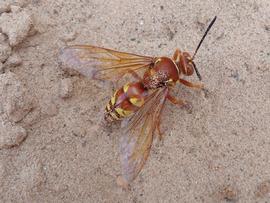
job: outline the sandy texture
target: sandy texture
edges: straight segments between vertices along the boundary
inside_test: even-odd
[[[270,4],[269,0],[207,1],[194,0],[186,1],[173,0],[169,1],[158,0],[132,1],[117,0],[113,1],[103,0],[53,0],[39,1],[35,0],[13,1],[0,0],[0,7],[0,184],[0,202],[7,202],[250,202],[270,202]],[[58,49],[68,44],[91,44],[141,54],[171,56],[176,48],[193,52],[207,25],[216,14],[219,18],[201,48],[195,60],[207,90],[200,92],[178,85],[175,89],[174,94],[191,102],[192,106],[189,110],[178,108],[168,103],[164,112],[162,128],[166,134],[164,141],[154,143],[149,160],[140,175],[134,182],[130,191],[124,191],[116,185],[115,179],[120,172],[118,145],[120,131],[115,127],[107,127],[102,124],[104,107],[117,86],[90,80],[81,76],[68,74],[61,70],[57,62]],[[196,76],[189,79],[196,82]]]

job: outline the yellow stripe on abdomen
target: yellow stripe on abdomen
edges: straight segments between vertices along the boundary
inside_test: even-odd
[[[129,116],[135,112],[145,103],[145,99],[144,99],[146,92],[146,91],[142,85],[135,83],[128,83],[114,93],[106,107],[106,111],[105,118],[109,118],[105,120],[109,120],[111,121],[116,120],[120,120],[124,118]]]
[[[123,118],[133,113],[133,111],[126,110],[121,108],[115,108],[115,111]]]
[[[131,104],[137,107],[141,107],[144,103],[144,99],[142,98],[137,98],[133,97],[135,98],[130,98],[129,100]]]

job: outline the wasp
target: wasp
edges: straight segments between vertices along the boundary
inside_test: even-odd
[[[118,80],[125,75],[129,75],[135,78],[135,81],[124,85],[116,91],[106,106],[105,111],[105,120],[109,122],[120,120],[125,129],[120,140],[120,156],[122,168],[122,174],[119,179],[118,183],[125,188],[128,185],[137,177],[145,163],[149,155],[155,132],[157,129],[160,139],[162,139],[162,134],[160,129],[161,119],[161,114],[166,100],[178,105],[184,105],[185,101],[178,99],[171,95],[170,91],[178,82],[183,85],[193,88],[202,89],[203,87],[202,83],[192,83],[182,78],[185,76],[191,76],[195,72],[201,81],[201,76],[194,62],[195,55],[200,47],[208,32],[216,20],[215,16],[204,33],[192,57],[188,52],[182,52],[177,48],[172,58],[166,57],[152,57],[117,51],[90,45],[75,45],[64,47],[60,52],[60,60],[62,64],[77,71],[83,75],[93,79],[104,80]],[[138,72],[143,71],[142,77]]]

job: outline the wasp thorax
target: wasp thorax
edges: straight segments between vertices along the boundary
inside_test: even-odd
[[[160,57],[156,59],[152,68],[146,71],[144,75],[143,82],[146,87],[151,89],[161,87],[165,85],[175,83],[179,78],[179,72],[177,67],[175,63],[170,58],[166,57]]]

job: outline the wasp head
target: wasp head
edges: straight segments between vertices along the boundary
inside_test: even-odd
[[[182,74],[188,76],[192,75],[194,73],[194,69],[199,79],[201,80],[201,76],[198,71],[192,57],[191,56],[188,52],[184,52],[180,54],[180,56],[178,66],[179,69]]]

